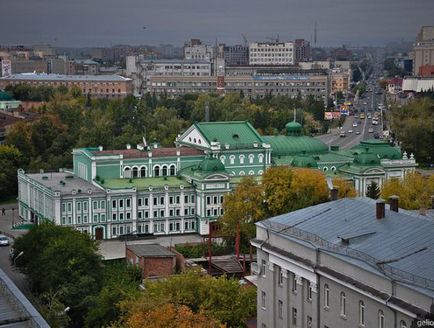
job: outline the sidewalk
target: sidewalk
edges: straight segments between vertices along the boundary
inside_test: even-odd
[[[19,217],[18,211],[18,207],[17,203],[13,203],[15,204],[0,205],[0,233],[14,239],[19,236],[26,233],[28,230],[16,230],[12,229],[12,225],[20,223],[23,221]],[[3,207],[5,210],[5,215],[2,214]]]

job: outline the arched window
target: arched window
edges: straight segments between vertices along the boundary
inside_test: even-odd
[[[328,167],[323,167],[323,171],[326,172],[328,171]]]
[[[340,297],[340,315],[342,316],[346,316],[346,297],[344,292],[341,292]]]
[[[407,328],[407,324],[406,323],[404,320],[401,320],[400,323],[400,328]]]
[[[264,173],[263,170],[259,170],[258,173],[258,175],[262,175]]]
[[[258,157],[259,163],[263,163],[264,155],[263,154],[259,154]]]
[[[330,302],[330,292],[329,287],[326,283],[324,286],[324,306],[325,308],[329,308]]]
[[[147,175],[147,168],[144,166],[140,168],[140,176],[142,177],[146,177]]]
[[[160,176],[160,168],[157,164],[155,167],[154,165],[154,176],[156,177]]]
[[[244,155],[240,155],[239,158],[240,164],[244,164],[245,155],[244,157]]]
[[[162,176],[167,176],[168,175],[168,171],[167,166],[163,166],[162,169]]]
[[[244,171],[240,171],[239,174],[240,176],[244,176],[245,174],[245,172]]]
[[[131,178],[131,169],[129,167],[125,167],[124,170],[124,178]]]
[[[363,301],[360,301],[359,304],[359,325],[361,326],[365,326],[365,306]]]
[[[225,163],[225,161],[226,157],[227,156],[224,155],[220,156],[220,160],[224,165]]]
[[[175,176],[176,174],[176,167],[175,165],[171,165],[170,168],[170,176]]]
[[[382,310],[379,310],[378,313],[378,328],[383,328],[385,327],[384,323],[385,324],[384,314]]]
[[[332,166],[331,169],[332,171],[336,171],[336,167],[334,166]]]
[[[132,172],[132,176],[133,178],[137,178],[138,176],[138,169],[137,167],[133,167]]]
[[[235,160],[235,155],[230,155],[229,160],[230,158],[230,164],[234,164]]]
[[[249,162],[251,165],[254,161],[254,155],[253,154],[249,154]]]
[[[250,170],[248,174],[250,175],[254,175],[255,174],[253,170]]]

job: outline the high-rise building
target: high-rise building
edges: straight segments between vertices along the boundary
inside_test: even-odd
[[[432,71],[434,68],[434,26],[423,26],[420,31],[416,39],[416,42],[413,47],[413,52],[412,54],[413,58],[413,75],[418,76],[426,75],[426,72]]]
[[[220,58],[224,59],[226,65],[231,66],[241,66],[249,64],[249,47],[241,45],[227,46],[224,44],[220,44],[218,48],[218,54]]]
[[[311,59],[311,51],[310,42],[303,39],[296,39],[294,43],[295,55],[295,61],[298,62],[303,62],[310,61]]]
[[[249,65],[292,65],[295,63],[294,44],[293,42],[254,42],[250,43],[249,50]]]

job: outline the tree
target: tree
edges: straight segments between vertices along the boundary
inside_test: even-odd
[[[263,194],[262,187],[251,177],[244,177],[237,186],[234,191],[226,195],[225,195],[223,204],[224,214],[221,220],[223,234],[231,238],[235,238],[238,227],[240,232],[241,245],[248,246],[250,240],[254,237],[256,232],[254,223],[265,218],[265,212],[263,206]]]
[[[367,190],[366,196],[373,199],[378,199],[380,195],[380,189],[375,181],[372,181],[370,185],[368,185]]]
[[[406,209],[417,209],[430,207],[430,198],[434,193],[434,174],[427,178],[416,172],[413,173],[408,173],[403,180],[392,178],[384,183],[381,190],[381,197],[387,200],[390,196],[395,195],[399,196],[399,207]]]
[[[88,235],[67,227],[58,226],[50,223],[43,223],[34,227],[26,234],[17,238],[14,243],[14,257],[23,252],[16,264],[27,276],[33,291],[40,295],[47,295],[55,293],[57,302],[71,308],[68,312],[74,326],[82,327],[84,315],[87,310],[84,300],[87,296],[95,294],[100,290],[102,269],[100,255],[97,254],[97,243]]]
[[[284,166],[268,168],[262,177],[262,183],[264,190],[265,201],[268,215],[274,216],[291,211],[291,202],[291,185],[293,177],[293,172],[289,167]]]
[[[0,145],[0,199],[5,199],[12,196],[17,194],[17,171],[20,167],[23,162],[23,157],[20,151],[16,148],[12,146],[6,145]]]
[[[352,182],[341,178],[334,178],[333,180],[333,184],[338,190],[338,198],[349,198],[356,197],[357,193]]]
[[[167,304],[172,304],[176,307],[185,306],[193,313],[203,315],[222,324],[226,324],[229,327],[245,327],[247,319],[256,314],[256,289],[251,286],[241,286],[237,279],[229,279],[224,276],[217,278],[206,275],[201,275],[195,271],[191,271],[178,275],[176,275],[160,281],[145,281],[145,289],[140,296],[131,298],[125,301],[121,302],[121,307],[124,311],[124,315],[121,319],[120,325],[131,322],[132,318],[136,319],[136,325],[131,327],[141,327],[140,324],[146,324],[147,314],[151,313],[157,309],[162,308]],[[153,314],[159,313],[158,317],[167,319],[163,312],[161,313],[157,311]],[[169,322],[167,321],[157,321],[160,322]]]
[[[291,186],[292,197],[292,202],[291,211],[318,204],[328,200],[329,194],[327,183],[324,175],[320,170],[307,169],[303,169],[293,169],[293,178]]]

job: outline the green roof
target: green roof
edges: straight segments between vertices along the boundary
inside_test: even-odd
[[[302,125],[294,120],[286,124],[285,126],[288,135],[301,135]]]
[[[215,158],[211,157],[207,158],[205,158],[198,166],[198,170],[202,171],[203,172],[224,172],[225,170],[225,168],[221,161]]]
[[[303,155],[297,155],[299,156],[295,156],[291,164],[291,165],[295,167],[310,168],[318,168],[317,162],[316,161],[313,156]]]
[[[401,148],[393,146],[386,141],[381,140],[377,139],[368,139],[360,142],[360,144],[353,147],[352,150],[369,149],[369,151],[377,155],[382,159],[402,159]]]
[[[10,94],[4,91],[0,91],[0,101],[11,101],[13,100],[12,96],[8,95]]]
[[[257,132],[249,122],[245,121],[230,121],[228,122],[206,122],[194,123],[195,126],[207,140],[209,143],[214,142],[220,142],[221,144],[238,145],[251,145],[254,143],[262,143],[263,139]]]
[[[371,166],[376,166],[380,165],[380,159],[378,155],[374,153],[366,151],[356,155],[353,163],[364,166],[366,165]]]
[[[263,136],[264,141],[271,145],[272,153],[272,157],[279,156],[296,155],[301,154],[304,152],[308,154],[317,154],[326,153],[328,150],[328,146],[321,141],[317,139],[307,136],[286,136],[280,135],[278,136]]]
[[[127,178],[121,179],[122,178],[104,179],[104,183],[100,185],[107,189],[117,189],[132,188],[134,187],[139,190],[148,189],[149,187],[158,188],[162,188],[167,185],[169,187],[178,187],[181,185],[188,186],[189,184],[188,182],[180,178],[171,176],[173,177],[164,177],[142,178],[136,178],[131,180]]]

